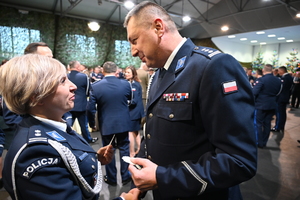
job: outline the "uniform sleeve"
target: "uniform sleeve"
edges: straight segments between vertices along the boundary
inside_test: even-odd
[[[258,80],[257,80],[253,88],[253,93],[255,97],[256,98],[257,98],[263,86],[263,79],[261,78]]]
[[[133,93],[132,97],[133,97],[131,101],[130,108],[134,108],[136,106],[139,99],[140,98],[138,98],[140,94],[139,93],[139,87],[137,86],[140,86],[136,83],[132,84],[132,89],[131,87],[132,91],[132,95]]]
[[[5,134],[1,128],[0,130],[0,157],[2,157],[3,149],[4,151],[5,138]]]
[[[199,74],[202,78],[200,83],[194,83],[199,85],[198,97],[199,101],[193,103],[199,105],[200,117],[196,118],[203,128],[204,132],[199,132],[199,134],[206,134],[211,145],[211,150],[199,156],[199,160],[187,160],[167,166],[159,166],[156,172],[156,176],[158,184],[158,190],[164,199],[179,197],[186,198],[210,192],[217,192],[221,189],[229,188],[249,179],[254,176],[256,172],[257,156],[257,151],[255,143],[255,138],[253,121],[254,103],[252,89],[242,68],[234,58],[225,54],[220,54],[212,58],[205,68],[203,74]],[[226,92],[226,83],[236,83],[237,89],[230,92]],[[206,62],[198,62],[200,65]],[[173,191],[171,193],[165,191]]]
[[[51,147],[47,145],[34,145],[26,148],[22,152],[17,160],[15,172],[16,172],[16,185],[19,196],[19,199],[44,199],[42,200],[64,199],[81,200],[83,199],[81,191],[74,180],[71,174],[65,166],[64,163],[57,152]]]

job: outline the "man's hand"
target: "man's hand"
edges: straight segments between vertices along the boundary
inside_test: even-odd
[[[128,168],[132,175],[132,180],[133,178],[134,183],[139,190],[143,192],[154,189],[157,187],[156,173],[157,165],[147,159],[135,158],[131,158],[130,160],[135,164],[141,165],[143,168],[139,170],[140,169],[138,169],[132,165],[129,165],[129,168]]]
[[[141,191],[136,188],[135,188],[131,190],[127,193],[124,193],[124,191],[121,195],[121,197],[122,197],[126,200],[138,200],[139,198],[139,194],[140,196]]]
[[[113,145],[112,147],[112,145],[108,145],[106,146],[101,148],[97,151],[98,159],[101,163],[103,165],[109,164],[111,162],[114,155]]]

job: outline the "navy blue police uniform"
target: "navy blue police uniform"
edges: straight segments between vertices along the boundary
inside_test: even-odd
[[[132,95],[132,99],[130,104],[129,107],[129,111],[130,115],[131,123],[130,131],[137,131],[141,129],[140,125],[141,119],[141,118],[145,116],[144,108],[143,104],[142,95],[142,88],[140,83],[135,81],[134,80],[131,84]]]
[[[74,108],[69,112],[72,114],[72,126],[74,122],[77,117],[81,130],[81,133],[84,139],[88,142],[92,142],[93,138],[92,140],[90,133],[88,129],[88,122],[86,113],[87,107],[87,98],[89,95],[90,87],[90,83],[89,79],[86,74],[78,72],[79,71],[72,70],[68,75],[68,79],[71,81],[77,86],[77,90],[75,92]]]
[[[18,127],[15,138],[12,143],[11,147],[6,156],[3,171],[4,187],[13,199],[42,199],[46,200],[61,199],[67,199],[78,200],[89,199],[94,200],[98,199],[98,194],[101,188],[101,167],[98,161],[96,153],[86,141],[68,126],[66,132],[40,121],[29,115],[26,115]]]
[[[257,80],[256,80],[255,84],[253,88],[253,93],[255,97],[255,127],[257,142],[258,147],[265,147],[267,143],[270,134],[272,117],[275,113],[277,105],[277,98],[281,91],[282,87],[281,80],[277,77],[276,77],[271,73],[265,75]]]
[[[146,133],[144,145],[146,157],[158,165],[156,176],[158,188],[152,191],[155,200],[187,199],[192,200],[196,199],[215,200],[237,200],[242,199],[238,184],[249,179],[255,175],[257,164],[257,152],[253,122],[254,104],[254,99],[251,86],[243,69],[233,57],[211,48],[195,46],[189,38],[178,51],[161,81],[159,69],[151,82],[146,112]]]
[[[114,134],[117,141],[117,145],[120,151],[120,157],[125,156],[129,156],[129,143],[128,134],[130,121],[130,117],[129,112],[128,103],[131,99],[131,89],[130,85],[127,81],[123,79],[119,79],[114,76],[106,76],[100,81],[96,82],[92,84],[92,89],[90,95],[88,106],[88,117],[90,126],[93,127],[95,126],[95,122],[96,104],[98,112],[99,129],[102,137],[103,147],[109,144]],[[107,180],[112,184],[117,184],[117,172],[115,160],[115,156],[113,159],[110,163],[105,166],[107,175]],[[128,164],[121,160],[121,173],[122,181],[127,181],[130,177],[128,169]],[[112,142],[113,146],[115,146],[116,142]]]
[[[286,106],[289,102],[291,93],[291,91],[293,84],[293,79],[291,75],[287,73],[286,73],[281,77],[282,83],[283,85],[282,90],[278,98],[278,101],[276,115],[276,123],[274,129],[280,131],[284,131],[284,129],[286,121]]]

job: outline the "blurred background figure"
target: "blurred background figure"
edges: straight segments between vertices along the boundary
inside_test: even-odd
[[[272,74],[272,65],[266,64],[262,70],[263,76],[257,79],[253,88],[253,93],[255,97],[255,130],[257,137],[257,146],[260,148],[264,148],[266,145],[270,134],[271,124],[272,118],[275,113],[277,104],[277,97],[281,91],[281,80],[276,77]]]
[[[91,82],[95,82],[103,79],[104,75],[101,73],[101,69],[100,66],[98,66],[94,68],[94,71],[91,75]]]
[[[300,98],[300,71],[296,71],[293,81],[294,85],[292,94],[291,107],[292,108],[299,108]]]
[[[144,116],[145,114],[143,105],[142,94],[142,88],[140,83],[141,81],[138,76],[137,74],[137,70],[132,66],[128,66],[125,70],[125,77],[131,85],[132,95],[132,97],[131,102],[129,106],[130,120],[131,120],[129,132],[130,148],[130,157],[134,157],[139,151],[140,149],[141,137],[139,133],[139,131],[141,128],[141,120]]]
[[[93,83],[88,105],[88,116],[90,127],[95,128],[95,114],[97,108],[100,134],[101,132],[103,146],[107,145],[111,142],[114,147],[119,149],[120,154],[120,158],[124,156],[129,156],[129,145],[128,132],[130,128],[130,118],[128,104],[131,100],[131,89],[130,85],[127,81],[116,77],[117,71],[117,65],[113,62],[108,61],[104,63],[103,68],[104,78],[100,81]],[[112,162],[105,166],[106,172],[106,176],[104,176],[104,181],[111,186],[117,186],[117,172],[115,155]],[[120,159],[122,184],[124,185],[131,181],[131,177],[128,170],[128,163],[126,163],[121,159]]]
[[[86,113],[87,109],[87,98],[89,95],[90,87],[90,83],[89,79],[87,75],[83,73],[80,73],[81,69],[81,65],[79,61],[71,61],[69,64],[71,72],[68,75],[69,80],[73,82],[77,87],[77,89],[75,92],[75,97],[74,106],[72,110],[70,112],[72,116],[72,120],[71,125],[72,127],[74,123],[76,119],[77,119],[80,126],[82,136],[87,142],[92,143],[96,142],[98,139],[97,137],[93,138],[92,138],[88,129],[88,122]]]
[[[282,139],[284,131],[286,120],[286,107],[289,103],[291,92],[292,87],[293,83],[293,79],[291,75],[287,72],[287,68],[284,66],[282,66],[278,68],[278,74],[280,75],[282,83],[282,90],[278,98],[277,104],[276,117],[276,121],[275,128],[274,126],[271,130],[275,132],[281,132],[281,137],[279,137],[278,141]]]
[[[247,76],[250,83],[252,86],[254,83],[254,78],[252,74],[252,69],[247,69]]]
[[[139,69],[135,70],[137,71],[137,75],[140,80],[140,83],[142,87],[142,95],[143,105],[145,109],[146,103],[146,93],[148,85],[149,79],[150,76],[148,72],[149,70],[146,64],[147,63],[142,62]],[[128,80],[127,77],[126,79]]]

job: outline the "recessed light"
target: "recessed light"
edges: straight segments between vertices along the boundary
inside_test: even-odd
[[[284,37],[280,37],[276,39],[280,40],[284,40],[286,38]]]
[[[124,2],[124,6],[128,9],[132,9],[135,5],[132,1],[129,0]]]
[[[266,45],[268,43],[264,42],[261,42],[260,45]]]
[[[300,18],[300,13],[297,13],[296,16],[298,18]]]
[[[248,40],[246,39],[248,38],[242,38],[239,40],[244,41]]]
[[[187,22],[191,20],[191,17],[187,16],[185,16],[181,19],[185,22]]]
[[[229,28],[228,26],[225,26],[221,27],[221,29],[222,31],[226,31],[230,29]]]
[[[272,34],[268,35],[268,37],[276,37],[276,35],[275,34]]]
[[[235,38],[237,36],[233,35],[229,35],[228,38]]]
[[[257,43],[259,41],[255,40],[252,40],[251,43]]]
[[[256,32],[256,34],[265,34],[265,32],[263,31],[260,31]]]
[[[293,42],[293,40],[286,40],[286,42]]]

